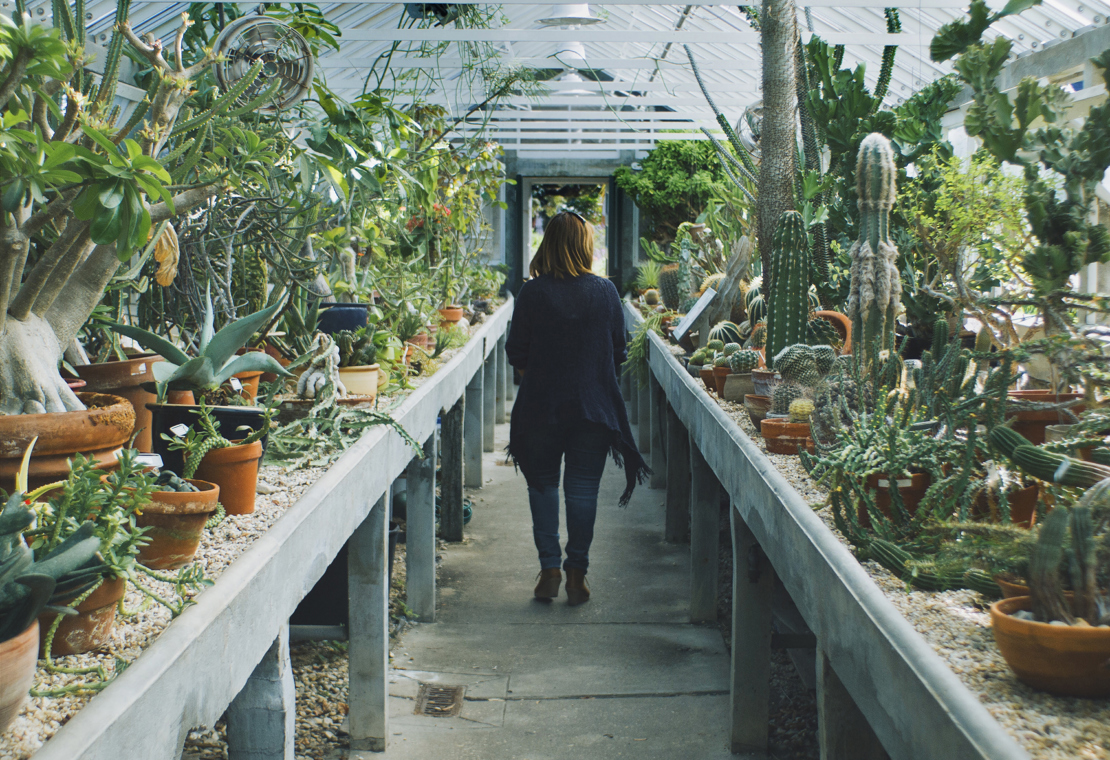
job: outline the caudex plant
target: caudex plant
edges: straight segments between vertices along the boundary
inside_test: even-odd
[[[182,64],[182,43],[188,22],[184,17],[171,51],[159,41],[149,44],[137,38],[127,22],[129,0],[121,0],[99,83],[85,68],[85,14],[64,3],[54,5],[54,29],[46,28],[20,13],[15,22],[0,18],[0,186],[0,414],[20,414],[73,411],[85,408],[58,373],[58,363],[99,301],[121,262],[127,261],[161,223],[196,206],[215,194],[222,174],[198,169],[203,163],[197,131],[219,115],[232,113],[238,98],[260,72],[261,62],[233,89],[219,96],[211,107],[180,123],[177,118],[192,95],[194,81],[212,61],[207,55],[187,67]],[[120,60],[127,45],[156,72],[148,93],[123,124],[113,106]],[[248,103],[233,112],[259,105]]]

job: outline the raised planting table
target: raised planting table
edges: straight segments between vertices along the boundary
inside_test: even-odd
[[[120,675],[34,754],[35,760],[175,760],[190,728],[213,725],[226,710],[231,758],[289,758],[293,757],[294,691],[288,646],[288,618],[345,544],[349,544],[350,748],[377,751],[385,748],[388,669],[388,511],[386,499],[393,481],[408,470],[408,603],[423,620],[435,619],[435,459],[417,460],[411,447],[392,428],[378,427],[367,432],[280,519],[241,556]],[[481,486],[481,455],[485,435],[511,391],[506,374],[504,342],[513,306],[511,299],[476,329],[465,347],[402,402],[393,415],[433,458],[439,446],[443,456],[442,528],[462,538],[462,479]],[[442,414],[443,440],[437,436],[437,421]]]
[[[649,338],[649,383],[646,389],[625,385],[644,442],[650,444],[650,461],[657,477],[662,473],[667,487],[667,539],[680,540],[689,532],[692,572],[691,619],[702,622],[716,618],[717,522],[720,488],[729,494],[734,557],[731,696],[732,752],[762,757],[768,744],[769,672],[772,645],[771,592],[776,574],[816,638],[819,735],[824,760],[870,760],[888,755],[896,760],[989,758],[995,760],[1030,757],[898,611],[843,544],[753,442],[687,372],[654,332]],[[633,331],[643,320],[633,305],[626,303],[626,325]]]

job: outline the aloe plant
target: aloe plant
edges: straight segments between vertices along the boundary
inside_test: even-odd
[[[245,346],[255,332],[270,321],[280,307],[279,303],[239,319],[214,332],[214,311],[210,295],[206,295],[206,314],[201,331],[198,355],[193,357],[169,340],[152,332],[128,325],[105,323],[109,328],[136,341],[146,349],[160,354],[165,361],[153,364],[153,372],[162,397],[164,390],[186,390],[203,393],[217,390],[237,373],[260,371],[273,373],[283,377],[292,377],[273,357],[261,352],[251,352],[236,356],[237,351]]]

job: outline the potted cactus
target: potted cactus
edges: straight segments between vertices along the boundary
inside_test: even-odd
[[[756,351],[749,349],[741,349],[728,356],[730,373],[726,378],[723,390],[723,398],[728,401],[743,402],[745,395],[754,394],[754,384],[750,373],[759,366],[760,356]]]
[[[730,362],[731,357],[742,350],[738,342],[726,343],[721,351],[715,356],[713,365],[714,369],[714,381],[717,394],[719,398],[725,398],[724,393],[725,385],[728,377],[732,371]]]
[[[375,332],[370,328],[361,328],[355,331],[340,331],[333,336],[339,352],[338,377],[348,393],[358,396],[365,396],[372,400],[377,394],[379,365],[377,361],[377,346],[375,340]]]
[[[786,347],[774,357],[774,362],[784,381],[774,388],[770,413],[760,422],[760,430],[770,453],[793,455],[813,446],[810,429],[809,419],[814,409],[813,397],[816,393],[816,387],[832,368],[836,360],[836,351],[829,345],[811,346],[800,343]]]

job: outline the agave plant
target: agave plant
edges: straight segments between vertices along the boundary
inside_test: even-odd
[[[186,390],[201,394],[217,390],[233,376],[242,372],[270,372],[283,377],[292,377],[273,357],[261,352],[250,352],[236,356],[237,351],[244,347],[253,334],[270,320],[280,307],[279,303],[239,319],[214,332],[214,311],[210,295],[206,295],[206,309],[200,337],[198,356],[192,357],[172,342],[152,332],[132,326],[115,323],[105,323],[109,328],[136,341],[146,349],[162,356],[164,361],[155,363],[152,369],[161,395],[164,390]]]

